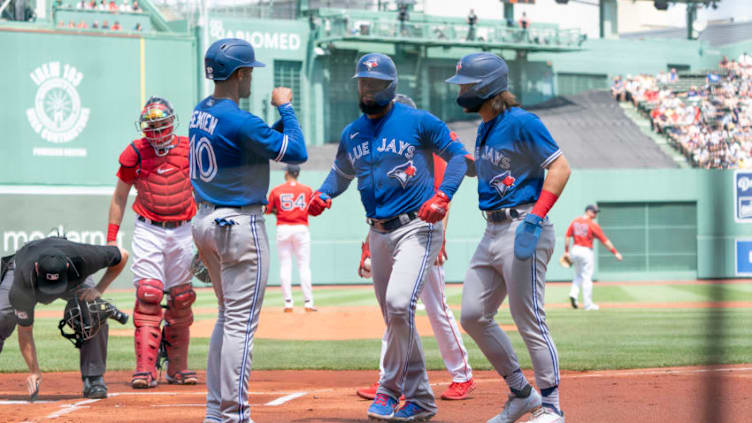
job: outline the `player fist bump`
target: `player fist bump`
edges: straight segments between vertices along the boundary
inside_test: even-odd
[[[516,258],[520,260],[526,260],[532,257],[537,245],[542,229],[543,218],[531,213],[528,213],[516,229],[514,245],[514,253]]]
[[[429,223],[434,223],[440,221],[447,214],[450,199],[446,194],[438,190],[434,196],[422,205],[418,213],[419,218]]]
[[[317,216],[321,214],[324,210],[330,208],[332,201],[330,196],[324,193],[316,191],[311,198],[310,202],[308,206],[308,213],[313,216]]]
[[[292,90],[286,87],[277,87],[273,89],[272,94],[271,103],[276,107],[292,102],[293,97]]]

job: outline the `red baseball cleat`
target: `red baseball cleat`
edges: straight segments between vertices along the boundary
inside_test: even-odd
[[[362,388],[356,390],[357,395],[365,399],[373,400],[376,396],[379,385],[378,381],[368,387]]]
[[[477,387],[473,379],[471,379],[465,382],[452,382],[449,387],[441,396],[442,399],[447,400],[461,400],[466,399],[471,392]]]

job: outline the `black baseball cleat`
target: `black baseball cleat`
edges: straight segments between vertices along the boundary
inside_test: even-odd
[[[573,309],[578,309],[578,303],[576,298],[571,296],[569,297],[571,305]]]
[[[88,376],[83,378],[84,387],[83,388],[83,397],[91,399],[100,399],[107,398],[107,387],[104,381],[102,376]]]

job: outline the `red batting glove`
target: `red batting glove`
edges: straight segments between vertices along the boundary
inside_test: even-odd
[[[442,242],[442,244],[441,249],[438,256],[435,261],[433,265],[441,266],[447,261],[448,257],[445,247],[446,241],[445,235]],[[446,235],[446,233],[443,234]]]
[[[358,270],[358,275],[362,278],[368,278],[370,275],[370,269],[366,268],[365,263],[366,259],[370,259],[370,248],[368,242],[363,242],[361,247],[362,251],[360,262]]]
[[[429,223],[434,223],[443,219],[448,210],[450,200],[446,194],[438,190],[434,196],[422,205],[418,213],[419,218]]]
[[[309,203],[308,208],[308,213],[313,216],[317,216],[321,214],[324,210],[330,208],[332,203],[331,197],[329,195],[316,191],[313,195]]]

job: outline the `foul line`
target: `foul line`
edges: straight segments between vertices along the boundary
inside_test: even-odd
[[[278,406],[283,404],[294,399],[301,397],[307,394],[307,392],[299,392],[287,395],[286,395],[269,402],[263,405],[270,406]]]
[[[72,404],[68,404],[60,405],[63,409],[51,414],[46,417],[49,419],[54,419],[74,411],[81,408],[89,408],[87,407],[82,407],[82,406],[100,401],[100,399],[89,399],[81,401]]]

